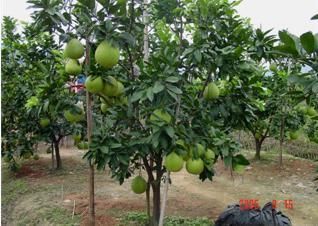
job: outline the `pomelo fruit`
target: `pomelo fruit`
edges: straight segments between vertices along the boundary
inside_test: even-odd
[[[299,131],[293,131],[289,133],[289,136],[291,140],[295,140],[298,139],[299,135]]]
[[[168,154],[165,159],[164,166],[165,164],[166,169],[172,172],[176,172],[180,171],[183,167],[183,158],[176,153],[175,152],[171,152],[173,153]]]
[[[215,99],[219,97],[219,92],[220,94],[219,88],[215,85],[217,84],[215,84],[211,82],[211,83],[208,84],[203,93],[203,97],[207,100],[210,100]]]
[[[73,59],[69,59],[65,66],[65,72],[71,75],[77,75],[82,72],[82,67],[78,62],[77,60]]]
[[[170,114],[162,109],[157,109],[151,114],[150,119],[150,121],[155,122],[163,122],[170,123],[172,118],[171,118]]]
[[[193,174],[198,175],[202,173],[204,169],[204,163],[202,159],[201,158],[195,159],[190,158],[190,159],[187,160],[186,165],[186,170],[191,174]]]
[[[113,98],[106,96],[102,93],[100,93],[101,97],[100,98],[101,103],[105,103],[106,104],[110,107],[114,106],[116,104],[116,100]]]
[[[23,158],[26,159],[31,159],[29,158],[33,155],[32,154],[31,152],[27,152],[23,154]]]
[[[84,148],[84,143],[83,142],[79,142],[77,145],[78,149],[83,150]]]
[[[50,123],[50,120],[47,118],[41,118],[40,120],[40,124],[42,128],[43,128],[47,127]]]
[[[82,141],[77,144],[78,149],[83,150],[87,150],[88,148],[88,142],[84,141]]]
[[[121,96],[119,99],[119,104],[126,105],[128,105],[128,98],[125,96]]]
[[[73,136],[72,136],[75,142],[76,143],[80,142],[81,138],[81,134],[73,134]]]
[[[307,107],[307,112],[306,110],[307,114],[307,115],[311,116],[315,116],[317,114],[317,110],[316,112],[315,108],[311,107]]]
[[[104,87],[102,91],[102,95],[103,94],[107,96],[112,97],[116,96],[118,91],[118,84],[117,80],[113,77],[112,76],[108,76],[106,81],[105,82]]]
[[[37,154],[36,153],[33,157],[34,160],[39,160],[39,155]]]
[[[204,155],[205,159],[210,160],[214,160],[215,158],[215,154],[211,149],[207,149]]]
[[[124,87],[122,83],[118,81],[117,82],[117,89],[114,94],[114,96],[117,96],[115,97],[120,96],[124,93]]]
[[[255,138],[258,139],[262,138],[261,137],[261,134],[258,132],[255,133]]]
[[[198,154],[200,157],[205,154],[205,150],[204,146],[200,144],[196,144]]]
[[[119,59],[119,49],[115,47],[114,47],[108,42],[106,41],[104,41],[100,43],[95,52],[95,59],[97,63],[106,68],[111,68],[117,64]]]
[[[102,91],[104,87],[104,85],[103,81],[101,77],[94,77],[90,76],[86,79],[85,84],[85,86],[87,91],[94,94],[98,93]]]
[[[188,150],[187,152],[183,152],[182,157],[184,161],[186,161],[190,159],[191,157],[192,159],[191,154]]]
[[[102,103],[101,105],[101,109],[102,113],[106,113],[109,107],[106,103]]]
[[[238,173],[243,173],[245,169],[245,165],[234,164],[236,165],[233,166],[233,170]]]
[[[204,146],[198,143],[197,145],[196,143],[196,147],[190,147],[189,150],[189,156],[192,157],[200,157],[204,155],[205,153],[205,151]],[[194,148],[195,150],[196,155],[194,155]]]
[[[147,187],[147,183],[145,179],[141,176],[137,176],[132,180],[131,187],[132,191],[137,194],[141,194],[145,192]]]
[[[64,53],[66,57],[73,59],[77,59],[82,57],[84,54],[84,48],[80,41],[74,38],[69,41],[66,46],[65,49]]]
[[[64,116],[68,122],[69,122],[73,123],[78,122],[84,119],[84,114],[82,110],[79,111],[81,111],[80,113],[74,112],[73,112],[70,110],[65,110],[64,112]]]

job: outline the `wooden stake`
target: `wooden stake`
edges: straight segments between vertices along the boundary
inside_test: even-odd
[[[167,171],[166,175],[166,179],[165,181],[163,195],[161,208],[159,222],[159,226],[163,226],[164,219],[164,215],[166,204],[168,191],[170,176],[170,171]]]
[[[94,195],[94,165],[93,165],[90,160],[89,165],[89,225],[91,226],[95,226],[95,216]],[[86,95],[87,115],[87,137],[89,145],[91,141],[91,140],[93,125],[92,109],[93,103],[91,94],[87,91],[86,90]],[[89,39],[87,36],[86,41],[86,50],[85,69],[85,73],[87,77],[89,76],[90,56],[90,48]]]

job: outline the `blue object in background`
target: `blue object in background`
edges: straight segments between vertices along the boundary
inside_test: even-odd
[[[86,79],[85,75],[81,74],[78,76],[77,83],[80,84],[84,84]]]

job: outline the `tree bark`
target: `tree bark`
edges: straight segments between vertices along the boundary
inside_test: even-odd
[[[262,140],[258,139],[255,139],[255,151],[256,149],[255,158],[256,160],[260,160],[261,159],[260,155],[262,143]]]
[[[285,128],[284,123],[285,125],[284,121],[284,117],[282,117],[282,119],[280,129],[280,146],[279,161],[279,166],[282,167],[283,163],[283,150],[284,134],[284,126]]]
[[[55,152],[54,148],[54,144],[55,143],[51,142],[51,154],[52,166],[52,170],[56,169],[55,168],[55,163],[54,150]]]
[[[62,163],[60,154],[59,145],[59,141],[55,141],[54,144],[55,153],[56,161],[56,169],[61,169],[62,167]]]
[[[155,180],[152,185],[153,195],[153,208],[152,225],[154,226],[158,226],[160,217],[160,183],[161,181],[159,180]]]

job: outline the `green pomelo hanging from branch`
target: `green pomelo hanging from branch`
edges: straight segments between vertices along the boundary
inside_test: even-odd
[[[95,78],[92,76],[90,76],[86,79],[85,84],[86,90],[91,93],[96,94],[102,91],[104,87],[104,83],[101,77],[95,77]]]
[[[217,84],[215,84],[211,82],[212,83],[209,83],[207,87],[204,89],[203,96],[206,100],[210,100],[215,99],[219,97],[219,92],[220,94],[219,88],[215,85]]]
[[[199,158],[200,159],[193,159],[191,158],[187,160],[186,165],[186,170],[191,174],[198,175],[202,173],[204,169],[204,164],[203,160]]]
[[[176,153],[175,152],[171,152],[173,153],[168,154],[165,159],[164,166],[165,164],[166,169],[172,172],[176,172],[180,171],[183,167],[183,158]]]
[[[96,62],[105,68],[109,69],[110,68],[111,68],[117,64],[119,59],[119,49],[113,46],[108,42],[106,41],[104,41],[100,43],[96,50],[95,54],[95,58]]]
[[[84,48],[80,41],[74,38],[75,39],[71,39],[67,44],[64,53],[65,57],[73,59],[77,59],[81,58],[84,54]]]
[[[103,89],[101,92],[103,92],[101,93],[109,97],[113,97],[117,95],[118,91],[118,84],[117,80],[113,77],[112,76],[108,76]]]
[[[145,179],[141,176],[137,176],[132,180],[131,187],[132,191],[137,194],[141,194],[145,192],[147,187],[147,183]]]
[[[47,127],[50,123],[50,120],[47,118],[41,118],[40,120],[40,124],[42,128],[43,128]]]
[[[77,75],[82,72],[82,67],[78,62],[77,60],[73,59],[69,59],[65,66],[65,72],[68,74],[73,75]]]

